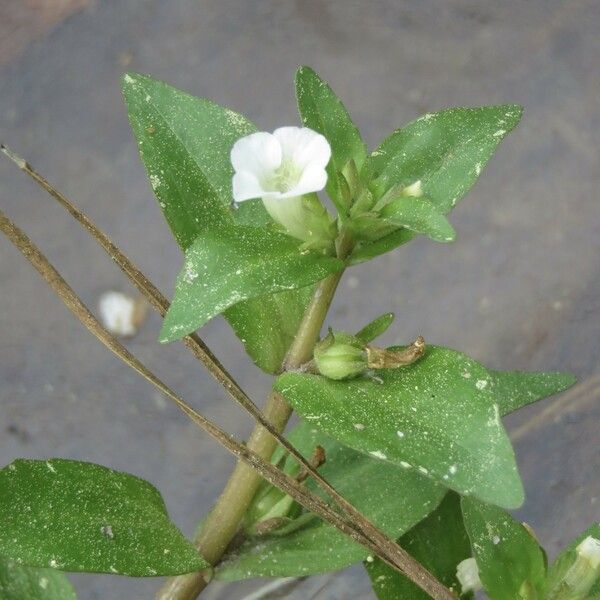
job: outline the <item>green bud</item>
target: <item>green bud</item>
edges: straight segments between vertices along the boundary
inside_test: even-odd
[[[315,346],[314,359],[319,372],[330,379],[341,380],[355,377],[363,373],[368,367],[365,346],[361,340],[349,334],[341,332],[334,332],[330,329],[328,335]]]
[[[600,576],[600,540],[588,535],[575,549],[575,558],[572,564],[562,579],[548,595],[549,600],[584,600],[588,598],[588,594]]]

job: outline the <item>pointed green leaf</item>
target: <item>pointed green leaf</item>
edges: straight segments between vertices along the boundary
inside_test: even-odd
[[[507,508],[519,507],[523,500],[523,488],[518,474],[513,451],[500,419],[499,410],[489,384],[490,374],[481,364],[454,350],[429,346],[424,357],[408,367],[378,370],[377,375],[381,382],[363,377],[348,381],[333,381],[321,376],[297,373],[285,373],[277,379],[275,386],[302,416],[342,443],[364,453],[420,472],[463,494],[472,495]]]
[[[418,523],[437,506],[444,494],[444,489],[415,472],[409,472],[388,463],[372,459],[341,445],[318,431],[309,423],[303,422],[290,433],[289,439],[306,457],[310,457],[318,444],[325,448],[326,462],[318,471],[349,501],[389,535],[397,537]],[[341,569],[365,559],[369,552],[330,525],[324,523],[316,517],[286,536],[263,536],[249,539],[219,566],[216,573],[217,579],[234,580],[256,577],[302,576]],[[283,469],[289,473],[297,469],[296,462],[289,458]],[[323,494],[309,478],[306,484],[312,491]],[[274,462],[282,455],[276,454]]]
[[[130,123],[138,141],[139,150],[153,189],[168,222],[179,244],[185,249],[193,242],[199,232],[233,222],[233,218],[230,210],[232,169],[228,153],[237,139],[256,130],[255,126],[240,115],[206,100],[194,97],[164,83],[143,75],[132,73],[123,77],[123,92],[128,108]]]
[[[385,221],[393,224],[427,236],[438,242],[452,242],[455,238],[456,234],[454,229],[447,219],[436,207],[431,201],[423,197],[409,197],[399,198],[386,205],[382,211],[382,215]]]
[[[384,333],[394,321],[395,315],[390,312],[382,315],[361,329],[356,335],[356,337],[361,339],[365,343],[369,343]]]
[[[399,229],[373,242],[365,243],[361,243],[356,246],[349,258],[349,265],[355,265],[364,262],[391,251],[400,246],[410,241],[416,237],[416,233],[407,229]]]
[[[462,198],[476,181],[485,165],[501,141],[518,123],[522,114],[522,108],[516,105],[502,105],[477,108],[454,108],[425,115],[391,134],[370,156],[366,165],[367,172],[375,179],[374,186],[380,195],[395,185],[408,186],[420,180],[423,192],[433,203],[440,212],[446,213]]]
[[[502,139],[519,123],[523,109],[515,104],[477,108],[455,108],[425,115],[393,133],[368,157],[362,175],[363,179],[373,178],[372,187],[377,199],[394,186],[406,187],[420,180],[423,192],[440,213],[446,214],[471,188]],[[374,258],[399,246],[413,238],[414,234],[401,230],[374,242],[359,244],[352,254],[350,263],[355,264]]]
[[[162,210],[179,245],[186,250],[200,233],[208,229],[234,223],[260,227],[272,221],[260,201],[243,202],[235,212],[230,209],[232,200],[231,183],[233,171],[230,161],[230,151],[236,140],[255,131],[256,127],[243,116],[204,99],[194,97],[167,84],[144,75],[130,73],[123,78],[123,90],[132,127],[138,141],[141,157]],[[246,350],[259,367],[273,374],[278,370],[291,341],[290,332],[296,330],[308,301],[308,291],[286,292],[282,297],[264,296],[259,300],[240,302],[226,311],[225,317],[243,342]]]
[[[564,594],[569,591],[568,588],[562,590],[559,586],[563,578],[567,573],[575,561],[576,557],[576,548],[586,537],[591,536],[600,541],[600,522],[597,522],[580,534],[559,554],[549,570],[547,588],[551,600],[558,600],[570,597]],[[595,600],[600,597],[600,578],[598,578],[585,600]],[[580,599],[571,592],[575,598]],[[559,590],[563,595],[558,594]]]
[[[297,241],[286,235],[249,226],[221,227],[218,231],[209,231],[199,235],[194,243],[187,251],[183,268],[177,278],[174,297],[164,321],[161,333],[161,342],[169,342],[181,338],[200,327],[207,321],[238,302],[276,292],[307,286],[343,268],[343,261],[315,252],[299,252]]]
[[[5,600],[76,600],[75,590],[64,573],[53,569],[47,569],[33,568],[21,565],[15,561],[0,557],[0,599]]]
[[[398,540],[399,545],[431,572],[438,580],[459,595],[461,588],[456,578],[456,566],[463,560],[471,556],[470,543],[464,527],[460,505],[460,497],[453,493],[448,493],[440,505],[431,514]],[[377,558],[372,562],[366,562],[365,566],[372,582],[373,588],[378,600],[430,600],[429,596],[403,575],[392,569]]]
[[[327,83],[323,80],[309,67],[303,66],[298,69],[296,76],[296,92],[298,105],[301,118],[304,125],[322,134],[329,141],[332,151],[332,157],[327,167],[328,179],[326,190],[336,204],[337,210],[343,210],[343,204],[339,187],[338,175],[352,158],[359,170],[366,159],[366,148],[357,129],[344,106]]]
[[[470,538],[473,552],[478,566],[480,578],[490,600],[542,600],[546,574],[545,553],[526,528],[504,511],[498,508],[470,498],[463,498],[461,502],[465,526]]]
[[[151,484],[139,478],[94,464],[63,459],[41,460],[18,459],[0,471],[0,555],[31,567],[50,567],[65,571],[81,571],[141,576],[172,575],[196,571],[208,565],[169,519],[161,495]]]
[[[505,372],[499,371],[490,371],[490,384],[500,408],[501,415],[503,416],[542,399],[563,391],[576,383],[576,379],[572,374],[556,372],[532,372],[510,371]]]

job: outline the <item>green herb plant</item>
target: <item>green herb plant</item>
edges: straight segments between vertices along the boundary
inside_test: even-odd
[[[514,105],[451,109],[424,115],[391,134],[370,153],[340,99],[312,69],[301,66],[295,77],[301,126],[260,133],[246,117],[144,75],[129,73],[122,80],[129,117],[149,179],[174,238],[185,255],[170,303],[98,227],[20,157],[3,145],[2,151],[52,195],[90,233],[164,319],[161,342],[181,340],[257,423],[247,443],[240,443],[186,403],[105,329],[28,237],[0,211],[0,230],[18,247],[81,322],[115,354],[174,402],[187,416],[240,459],[225,488],[189,542],[171,522],[159,492],[144,480],[94,464],[62,459],[17,460],[0,470],[0,599],[71,600],[77,595],[63,572],[111,573],[134,577],[171,576],[155,596],[160,600],[194,600],[212,580],[231,581],[262,577],[302,577],[341,569],[362,561],[378,600],[471,597],[482,588],[491,600],[600,600],[600,524],[596,523],[572,542],[551,566],[533,531],[506,512],[523,504],[524,494],[512,447],[501,420],[504,415],[570,387],[575,379],[566,373],[496,372],[458,351],[417,338],[386,349],[375,342],[393,323],[393,313],[385,314],[348,332],[322,329],[343,271],[392,251],[421,235],[445,244],[456,237],[447,216],[476,181],[499,144],[518,123],[523,110]],[[275,378],[263,410],[248,397],[195,331],[222,313],[257,367]],[[320,191],[328,193],[335,215],[323,205]],[[294,410],[300,423],[283,434]]]

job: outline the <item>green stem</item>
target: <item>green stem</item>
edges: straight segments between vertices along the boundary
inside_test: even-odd
[[[248,466],[240,462],[236,466],[225,488],[207,519],[195,541],[200,554],[213,565],[219,561],[238,529],[239,525],[261,482],[261,476]],[[304,316],[284,363],[284,369],[295,369],[311,359],[313,350],[343,271],[340,271],[319,283]],[[169,579],[156,596],[156,600],[194,600],[210,581],[210,577],[205,573],[192,573]],[[292,408],[280,394],[272,392],[269,396],[263,412],[278,432],[283,431],[292,413]],[[269,460],[277,444],[276,440],[260,425],[254,429],[247,446],[264,459]]]

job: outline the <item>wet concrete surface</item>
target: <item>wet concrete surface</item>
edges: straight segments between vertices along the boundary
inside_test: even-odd
[[[526,107],[522,125],[505,142],[477,185],[452,215],[459,239],[448,247],[421,239],[372,263],[352,269],[344,279],[328,323],[346,329],[393,309],[398,317],[385,342],[406,342],[420,332],[429,341],[460,349],[495,369],[572,370],[581,380],[570,392],[508,418],[527,492],[527,502],[517,515],[531,524],[552,554],[599,515],[598,430],[600,309],[599,113],[600,5],[594,1],[474,2],[461,0],[409,2],[294,1],[101,0],[83,3],[33,32],[0,68],[0,138],[24,156],[99,223],[164,291],[170,291],[181,260],[145,178],[120,98],[119,77],[126,68],[142,71],[245,113],[265,130],[297,122],[292,83],[297,64],[310,64],[328,80],[347,105],[371,147],[392,129],[422,113],[449,106],[518,102]],[[217,496],[233,464],[229,457],[86,333],[8,242],[0,239],[0,463],[19,457],[67,457],[96,462],[145,477],[159,488],[175,521],[188,535]],[[68,217],[7,161],[0,161],[1,208],[29,233],[91,306],[106,289],[130,291],[118,270]],[[178,343],[164,348],[156,342],[160,321],[153,315],[128,346],[181,394],[242,439],[252,425]],[[202,335],[255,399],[265,395],[270,381],[252,366],[223,320],[217,319],[205,326]],[[312,578],[286,594],[289,599],[372,598],[366,578],[358,566],[342,573]],[[159,582],[104,576],[73,576],[82,599],[150,599]],[[253,583],[210,586],[205,598],[237,600],[257,586]],[[0,5],[0,22],[6,26],[10,2]]]

